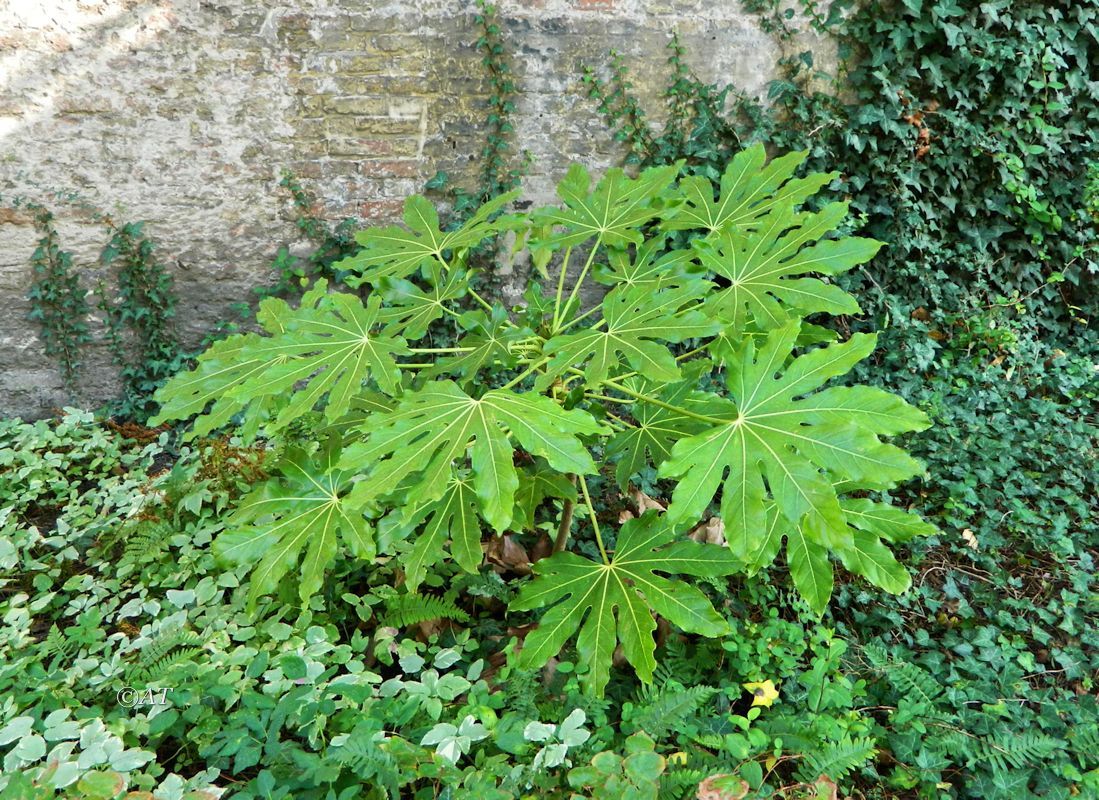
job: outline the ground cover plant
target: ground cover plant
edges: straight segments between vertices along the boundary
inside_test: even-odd
[[[141,482],[132,507],[112,518],[113,536],[60,527],[52,538],[33,524],[42,498],[17,496],[8,550],[11,697],[5,713],[7,792],[112,796],[132,787],[166,794],[231,788],[246,796],[379,795],[459,795],[631,791],[688,795],[706,778],[767,793],[821,790],[874,757],[867,721],[848,710],[865,687],[838,674],[844,647],[823,627],[810,635],[764,606],[786,591],[772,582],[745,582],[784,551],[793,593],[783,605],[817,617],[833,592],[834,561],[887,591],[903,591],[910,577],[887,546],[935,531],[917,516],[875,497],[923,468],[884,437],[927,427],[923,413],[877,388],[826,385],[873,351],[872,335],[842,341],[802,317],[857,305],[826,279],[874,256],[877,241],[832,235],[847,211],[843,203],[798,210],[830,177],[794,177],[802,153],[771,161],[756,147],[733,160],[720,187],[676,179],[678,164],[631,178],[616,170],[595,182],[576,166],[558,188],[562,204],[521,215],[500,215],[506,195],[444,234],[429,203],[415,196],[406,204],[406,226],[363,231],[358,252],[340,265],[350,289],[370,283],[368,299],[318,280],[295,308],[279,298],[265,298],[256,317],[264,330],[220,339],[157,394],[161,421],[192,418],[193,449],[170,453],[168,433],[130,458]],[[539,269],[522,306],[511,311],[470,289],[465,257],[485,236],[513,230]],[[782,713],[762,720],[787,675],[818,711],[811,732],[790,748]],[[13,429],[29,443],[2,451],[22,474],[52,463],[48,424]],[[114,683],[171,689],[173,701],[137,714],[102,695]],[[671,231],[697,230],[687,247],[653,259]],[[55,506],[75,477],[63,470],[48,485]],[[78,720],[104,717],[114,725],[85,734]],[[593,277],[612,288],[600,299],[582,291]],[[39,557],[50,546],[70,555],[60,563]],[[174,467],[148,475],[161,452]],[[73,614],[77,624],[42,626]],[[712,663],[728,665],[704,682]]]

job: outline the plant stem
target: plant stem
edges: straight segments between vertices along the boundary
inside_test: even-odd
[[[586,481],[583,475],[579,476],[581,489],[589,512],[592,525],[600,553],[604,563],[608,565],[611,563],[606,551],[596,516],[595,510],[591,501]]]
[[[730,420],[723,419],[695,413],[689,410],[631,390],[612,381],[608,380],[603,382],[607,386],[634,398],[683,415],[695,419],[711,424],[722,425],[729,424]]]
[[[553,319],[553,329],[556,330],[560,320],[561,312],[561,301],[563,293],[563,287],[568,265],[571,259],[572,246],[569,246],[566,250],[560,269],[555,299]]]
[[[601,304],[599,304],[580,315],[572,320],[566,325],[560,328],[556,333],[562,333],[593,314],[599,312],[602,308]],[[604,320],[600,320],[597,324],[599,325],[603,324]],[[597,326],[593,326],[594,329]]]
[[[569,535],[575,507],[575,501],[571,500],[566,500],[564,506],[552,552],[554,554],[559,553],[564,551]],[[576,482],[576,474],[570,474],[569,477],[574,486]]]
[[[502,390],[508,389],[516,385],[549,361],[549,358],[542,358],[541,360],[532,364],[529,368],[512,380],[500,388]]]
[[[577,280],[570,291],[569,296],[564,306],[565,311],[569,308],[578,294],[589,271],[602,240],[602,234],[596,240]],[[557,333],[557,326],[560,321],[556,321],[554,327],[554,332]]]

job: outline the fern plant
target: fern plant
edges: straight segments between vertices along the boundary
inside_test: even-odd
[[[194,435],[235,422],[247,440],[309,429],[308,443],[286,447],[277,473],[246,498],[215,545],[225,559],[255,565],[254,601],[296,576],[303,601],[323,587],[325,571],[342,548],[365,559],[396,558],[413,593],[443,558],[470,573],[480,569],[484,540],[529,530],[538,522],[559,530],[553,555],[539,560],[510,608],[542,613],[517,656],[520,669],[539,668],[573,640],[591,691],[603,692],[617,647],[645,682],[653,679],[657,614],[686,633],[720,636],[729,624],[695,582],[766,567],[783,550],[794,585],[815,612],[823,612],[833,587],[833,559],[888,591],[903,591],[910,577],[886,545],[934,530],[912,514],[866,496],[921,473],[921,465],[881,438],[927,427],[924,414],[884,391],[862,386],[827,386],[873,352],[875,337],[861,334],[839,344],[827,329],[803,322],[806,314],[851,313],[859,306],[829,279],[875,256],[879,242],[836,235],[847,205],[831,202],[810,213],[799,206],[833,176],[795,177],[802,152],[771,161],[758,146],[736,155],[716,188],[698,175],[678,182],[679,164],[645,170],[636,179],[614,169],[597,182],[575,164],[557,189],[562,204],[521,214],[502,214],[517,192],[489,201],[456,230],[442,231],[435,209],[422,196],[408,199],[402,225],[359,232],[360,250],[338,265],[353,293],[317,280],[296,309],[276,297],[263,300],[257,318],[261,331],[220,340],[159,392],[160,422],[195,417]],[[507,229],[528,252],[535,269],[522,306],[511,310],[471,289],[469,255],[476,246]],[[624,490],[644,472],[655,476],[670,505],[619,525],[597,513],[614,490],[604,471]],[[691,541],[685,532],[717,510],[724,519],[728,547]],[[598,298],[589,283],[596,278],[611,289]]]

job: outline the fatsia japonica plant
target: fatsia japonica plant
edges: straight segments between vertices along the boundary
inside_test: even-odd
[[[430,202],[416,195],[405,203],[404,226],[358,233],[359,252],[341,263],[347,287],[315,282],[296,308],[272,297],[261,303],[257,331],[220,340],[159,392],[160,421],[195,417],[192,436],[235,422],[242,436],[290,439],[276,473],[245,498],[214,545],[221,557],[254,565],[252,594],[270,594],[287,576],[296,578],[303,600],[318,591],[340,548],[364,559],[396,557],[412,592],[443,558],[470,572],[480,568],[485,540],[543,524],[557,529],[552,555],[538,560],[510,610],[544,611],[518,655],[525,667],[542,666],[573,639],[592,691],[603,691],[617,646],[643,681],[654,675],[656,614],[686,632],[715,637],[728,625],[696,583],[768,566],[783,548],[792,583],[814,611],[823,612],[833,587],[833,558],[886,591],[903,592],[910,578],[886,545],[934,530],[912,513],[867,497],[920,473],[919,463],[880,438],[927,427],[925,414],[879,388],[828,384],[873,352],[875,338],[861,333],[841,343],[829,329],[804,322],[807,315],[856,313],[857,301],[827,279],[874,257],[880,242],[836,235],[848,209],[843,202],[802,209],[833,175],[795,176],[802,152],[771,160],[756,146],[737,155],[716,187],[700,176],[677,179],[679,164],[647,170],[635,179],[613,169],[594,185],[586,169],[575,164],[558,187],[561,206],[505,215],[514,192],[486,204],[459,229],[444,231]],[[468,259],[471,249],[503,231],[511,232],[534,266],[523,304],[511,309],[475,291]],[[619,525],[598,518],[591,485],[623,489],[644,473],[671,499],[664,514],[653,510]],[[715,511],[723,519],[726,545],[694,542],[685,533]]]

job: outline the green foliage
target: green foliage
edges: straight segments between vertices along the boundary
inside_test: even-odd
[[[837,579],[833,617],[864,657],[879,647],[890,655],[885,681],[875,671],[867,702],[882,704],[876,725],[850,738],[872,736],[887,756],[854,783],[888,796],[1012,798],[1085,796],[1096,787],[1095,764],[1072,748],[1073,728],[1088,728],[1096,711],[1089,696],[1098,664],[1094,656],[1094,553],[1099,515],[1094,459],[1099,433],[1094,414],[1097,340],[1086,324],[1094,314],[1096,98],[1088,65],[1094,61],[1094,3],[958,3],[942,1],[785,4],[753,1],[750,5],[787,53],[765,106],[727,87],[733,111],[676,146],[653,146],[659,132],[609,120],[619,136],[634,138],[625,157],[649,166],[687,159],[687,169],[723,171],[730,141],[761,141],[778,150],[809,149],[809,166],[837,170],[832,185],[846,196],[858,228],[890,244],[874,260],[836,277],[836,286],[858,296],[863,312],[844,312],[834,327],[846,333],[879,327],[877,353],[854,367],[852,376],[900,395],[927,413],[934,426],[909,445],[935,480],[889,493],[895,503],[935,521],[939,534],[897,509],[888,511],[890,530],[933,534],[903,544],[916,570],[875,569],[867,554],[862,567],[896,590],[912,581],[913,591],[892,600]],[[808,53],[791,52],[802,22],[837,38],[842,62],[830,92]],[[874,528],[882,511],[861,496],[840,501],[846,516]],[[669,92],[693,85],[680,54],[669,75]],[[663,419],[631,438],[660,452]],[[713,215],[718,201],[706,193],[697,217]],[[654,264],[679,242],[648,254]],[[688,421],[667,413],[667,427],[678,428]]]
[[[109,268],[117,264],[117,291],[113,297],[108,297],[106,285],[101,281],[97,288],[98,308],[104,315],[108,340],[114,360],[120,369],[124,393],[113,409],[118,416],[144,422],[157,408],[151,397],[166,379],[182,368],[186,358],[171,328],[177,300],[171,275],[156,256],[154,243],[144,232],[144,223],[126,223],[120,226],[107,219],[106,223],[112,236],[100,255],[101,265]]]
[[[485,549],[500,547],[500,563],[513,569],[529,561],[507,553],[508,532],[553,525],[558,530],[553,556],[534,565],[535,577],[510,604],[513,612],[548,608],[522,648],[519,667],[537,668],[559,654],[575,632],[587,689],[603,695],[617,645],[643,682],[653,678],[656,614],[686,632],[714,637],[727,628],[702,591],[668,576],[688,575],[712,581],[771,562],[784,535],[794,585],[819,614],[832,591],[830,555],[891,591],[907,588],[908,576],[882,542],[928,531],[906,515],[839,501],[843,492],[887,489],[921,472],[915,461],[877,437],[926,428],[926,417],[897,398],[867,386],[817,390],[872,352],[875,340],[866,336],[797,354],[803,314],[833,307],[833,286],[812,277],[758,286],[781,299],[746,306],[710,281],[723,275],[838,274],[873,256],[878,243],[827,237],[842,221],[842,203],[815,214],[795,210],[824,180],[792,178],[800,156],[767,164],[758,149],[734,159],[722,181],[723,198],[751,208],[702,219],[687,201],[713,194],[695,180],[674,184],[678,166],[648,170],[633,180],[616,169],[597,182],[575,165],[557,189],[563,205],[505,218],[496,215],[508,194],[489,203],[448,233],[426,199],[410,197],[404,215],[410,230],[394,227],[358,233],[360,251],[340,264],[349,285],[373,287],[368,302],[318,280],[295,310],[281,300],[265,299],[258,318],[265,332],[223,339],[158,394],[163,410],[154,422],[198,416],[193,436],[237,420],[245,437],[292,437],[296,425],[309,424],[313,455],[283,455],[280,472],[244,498],[214,543],[214,551],[231,563],[253,567],[250,598],[253,604],[295,574],[302,602],[310,602],[342,548],[368,561],[395,554],[412,590],[430,582],[449,554],[458,570],[476,572]],[[672,499],[669,510],[604,532],[589,484],[599,488],[604,466],[591,457],[628,430],[660,408],[700,425],[662,430],[661,446],[632,451],[622,483],[635,479],[637,469],[655,470]],[[519,310],[515,318],[471,289],[463,278],[472,249],[506,225],[530,248],[541,275],[558,270],[553,304]],[[669,280],[691,263],[691,277],[641,284],[630,253],[647,253],[646,232],[656,227],[700,231],[699,244],[673,254]],[[477,348],[421,346],[456,323],[463,329],[516,329],[509,346],[471,361],[409,362],[404,358],[471,353]],[[677,539],[714,504],[722,509],[730,550]],[[599,273],[609,282],[625,282],[581,314],[581,288],[601,256]],[[578,479],[590,534],[567,553]],[[679,384],[687,372],[710,387],[688,398]],[[567,293],[570,258],[583,248],[586,260]],[[557,522],[546,497],[564,499]],[[519,489],[540,473],[545,488]],[[465,388],[444,377],[451,370],[468,382]],[[686,352],[668,347],[684,341],[697,346]],[[782,521],[763,524],[772,506]],[[702,247],[721,238],[731,249]]]
[[[91,340],[86,318],[89,310],[86,298],[86,291],[81,288],[78,275],[73,272],[71,253],[61,249],[52,213],[43,206],[29,205],[27,209],[33,213],[36,230],[41,237],[31,259],[34,276],[28,295],[32,307],[29,317],[39,325],[46,355],[57,360],[66,386],[72,391],[75,387],[80,360],[79,352],[80,346]]]

